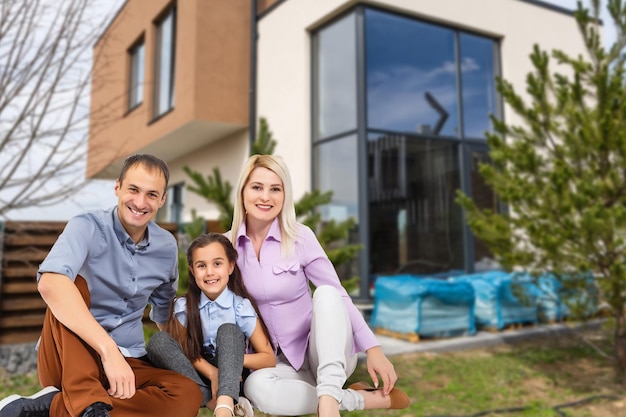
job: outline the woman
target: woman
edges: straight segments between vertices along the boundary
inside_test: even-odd
[[[297,415],[315,413],[324,417],[338,417],[340,410],[352,410],[382,408],[407,408],[410,402],[406,394],[394,387],[397,377],[393,366],[384,354],[376,338],[342,286],[334,268],[311,229],[296,221],[290,176],[282,158],[271,155],[253,155],[244,165],[236,189],[235,204],[232,227],[228,234],[239,254],[237,261],[250,295],[256,300],[261,314],[268,328],[277,356],[277,366],[252,372],[244,384],[244,393],[260,411],[276,415]],[[344,390],[343,385],[356,366],[358,352],[366,352],[368,371],[376,388],[364,383],[358,383]],[[311,298],[309,282],[317,288]]]
[[[243,283],[240,271],[236,264],[237,254],[230,241],[222,234],[210,233],[198,236],[187,249],[187,259],[189,267],[189,289],[187,294],[176,299],[165,332],[156,333],[148,342],[148,355],[151,361],[158,366],[178,372],[197,382],[203,396],[203,400],[207,407],[214,410],[214,417],[253,417],[253,410],[247,399],[239,396],[243,367],[251,370],[274,366],[276,362],[265,326],[258,316],[255,303],[250,298]],[[246,338],[252,350],[246,353]]]

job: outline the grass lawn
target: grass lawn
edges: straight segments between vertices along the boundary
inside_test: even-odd
[[[604,357],[589,345],[581,342],[580,336],[560,336],[551,338],[537,339],[490,348],[438,354],[418,353],[400,355],[391,357],[400,378],[397,385],[408,393],[412,401],[411,408],[404,410],[377,410],[341,413],[343,416],[356,417],[392,416],[397,417],[462,417],[474,416],[481,412],[500,409],[524,408],[515,412],[492,412],[479,415],[498,417],[552,417],[603,417],[626,416],[626,391],[624,387],[616,383],[611,359]],[[12,393],[31,394],[39,389],[36,376],[32,375],[10,378],[0,375],[0,399]],[[601,330],[581,334],[611,355],[612,351],[610,336]],[[360,365],[347,383],[368,379],[364,364]],[[568,406],[555,410],[554,406],[582,401],[579,405]],[[198,417],[210,417],[212,413],[205,409],[199,412]],[[257,416],[268,416],[258,412]]]

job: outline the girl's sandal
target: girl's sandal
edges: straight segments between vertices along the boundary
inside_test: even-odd
[[[225,408],[229,410],[231,415],[231,417],[235,417],[234,408],[226,404],[218,404],[213,411],[213,415],[215,416],[216,411],[221,408]]]

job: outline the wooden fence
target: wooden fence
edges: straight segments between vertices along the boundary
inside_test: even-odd
[[[1,262],[0,275],[0,344],[28,343],[37,341],[41,331],[46,306],[37,291],[36,284],[36,275],[39,264],[43,261],[50,249],[65,226],[66,222],[7,222],[0,225],[0,258]],[[170,231],[177,237],[178,227],[177,223],[159,223],[161,227]],[[220,231],[218,223],[213,221],[208,221],[206,230]]]

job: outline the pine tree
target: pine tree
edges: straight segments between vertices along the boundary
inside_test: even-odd
[[[321,193],[318,189],[304,194],[299,201],[295,202],[296,215],[301,222],[311,228],[317,235],[330,260],[336,268],[343,266],[354,260],[363,246],[358,244],[348,244],[349,231],[354,227],[354,219],[349,219],[340,223],[333,221],[322,223],[320,214],[315,211],[319,207],[332,201],[332,192]],[[195,186],[190,185],[186,189],[203,197],[208,201],[216,204],[220,213],[219,217],[220,225],[225,231],[230,229],[232,223],[233,207],[231,201],[232,185],[227,181],[222,181],[221,174],[218,167],[213,169],[213,173],[205,178],[201,174],[187,166],[183,168]],[[258,135],[251,147],[250,155],[261,154],[273,154],[276,144],[266,119],[260,117]],[[358,287],[358,277],[347,277],[341,281],[348,292]]]
[[[526,95],[518,94],[512,84],[502,79],[497,79],[497,87],[505,102],[524,121],[523,125],[509,125],[492,117],[495,133],[486,133],[492,164],[482,164],[479,171],[508,209],[504,214],[479,209],[467,195],[459,192],[457,201],[465,208],[469,225],[476,236],[483,240],[507,270],[522,269],[538,276],[547,272],[553,273],[568,290],[576,289],[582,295],[593,284],[587,298],[593,304],[596,295],[607,304],[614,318],[615,357],[617,376],[626,385],[626,94],[624,56],[626,21],[626,5],[620,0],[609,0],[608,7],[617,29],[617,41],[610,49],[604,49],[599,36],[599,0],[592,0],[592,11],[583,8],[579,1],[575,15],[588,55],[573,57],[558,49],[548,53],[536,45],[530,56],[534,70],[527,75]]]
[[[188,166],[184,166],[183,170],[190,178],[195,185],[186,186],[188,190],[206,198],[209,201],[217,205],[220,214],[218,219],[222,228],[227,231],[232,223],[233,206],[230,200],[230,196],[232,191],[232,185],[227,181],[223,182],[219,168],[213,167],[213,174],[205,178],[198,172],[193,170]]]
[[[338,223],[333,220],[322,223],[320,214],[316,208],[332,202],[332,190],[322,193],[318,190],[313,190],[301,196],[301,199],[294,204],[296,216],[302,223],[308,226],[315,232],[322,247],[325,251],[329,259],[338,271],[341,276],[350,273],[350,262],[354,261],[363,246],[359,244],[349,244],[349,234],[355,224],[354,219],[350,218],[345,221]],[[342,276],[342,284],[346,291],[350,292],[358,288],[359,276],[348,277]]]
[[[273,139],[273,135],[265,118],[260,118],[259,125],[259,133],[256,138],[252,145],[252,148],[249,155],[255,155],[257,154],[262,155],[273,154],[277,142]]]

